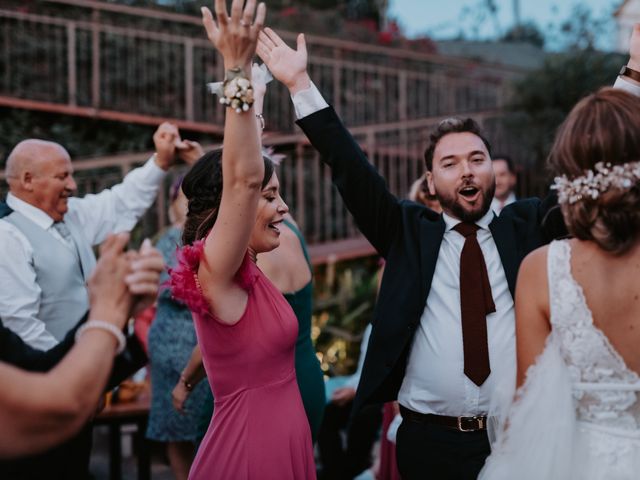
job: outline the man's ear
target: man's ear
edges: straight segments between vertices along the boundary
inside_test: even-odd
[[[431,171],[426,171],[425,173],[425,177],[427,181],[428,191],[429,189],[429,194],[432,196],[436,196],[436,192],[435,187],[433,181],[433,175]]]
[[[26,170],[21,173],[19,178],[22,189],[31,192],[35,189],[35,187],[33,183],[34,175],[29,171]]]

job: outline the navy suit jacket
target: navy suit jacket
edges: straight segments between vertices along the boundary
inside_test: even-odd
[[[404,376],[408,353],[426,303],[446,225],[441,215],[423,206],[409,201],[399,200],[389,192],[384,180],[377,172],[340,120],[332,108],[328,107],[298,121],[299,125],[327,164],[331,167],[333,181],[361,231],[386,261],[384,273],[372,321],[373,328],[353,409],[354,413],[365,404],[395,400]],[[567,231],[556,218],[560,213],[554,196],[544,200],[534,199],[521,200],[508,206],[489,225],[502,262],[511,294],[515,297],[515,284],[520,263],[528,253]],[[555,216],[554,221],[544,221],[548,215]],[[557,231],[546,229],[543,225],[552,225]]]

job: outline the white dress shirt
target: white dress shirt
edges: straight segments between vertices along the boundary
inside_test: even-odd
[[[504,202],[500,200],[494,196],[491,203],[491,209],[497,214],[495,215],[500,215],[503,208],[510,204],[516,202],[516,197],[514,192],[510,192]]]
[[[461,222],[443,213],[446,228],[439,252],[431,286],[419,326],[414,336],[405,374],[398,398],[400,404],[416,412],[455,416],[487,413],[492,390],[507,375],[515,375],[515,321],[514,304],[499,254],[489,226],[495,215],[491,209],[476,223],[480,228],[477,232],[477,239],[484,257],[496,311],[486,316],[488,345],[491,373],[485,382],[479,387],[464,374],[464,366],[460,298],[460,257],[465,241],[464,237],[452,228]]]
[[[64,220],[65,224],[76,226],[74,230],[82,232],[84,238],[75,238],[75,242],[96,245],[102,242],[108,234],[131,230],[153,202],[166,173],[156,165],[152,159],[141,167],[130,172],[120,184],[96,194],[91,194],[81,198],[70,198]],[[0,220],[0,313],[2,323],[17,334],[28,344],[36,349],[47,350],[59,343],[46,328],[46,323],[38,317],[41,292],[33,265],[33,252],[31,244],[20,230],[8,222]],[[50,233],[64,244],[68,244],[53,226],[54,220],[43,211],[21,200],[9,193],[6,200],[7,205]]]

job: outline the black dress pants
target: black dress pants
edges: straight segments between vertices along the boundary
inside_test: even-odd
[[[369,405],[362,408],[355,417],[351,417],[352,402],[340,406],[332,402],[327,404],[318,434],[318,446],[322,468],[319,480],[350,480],[369,467],[372,463],[371,456],[372,448],[378,436],[382,421],[382,405]],[[346,430],[346,445],[343,445],[342,430]]]
[[[486,431],[463,432],[443,426],[415,422],[404,418],[397,434],[397,459],[399,471],[403,480],[475,480],[483,466],[490,452],[490,446]]]

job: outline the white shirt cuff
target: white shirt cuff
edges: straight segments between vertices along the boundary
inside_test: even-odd
[[[159,184],[163,180],[167,173],[167,172],[158,166],[155,161],[153,156],[140,168],[143,172],[143,178],[152,184]]]
[[[297,119],[301,119],[329,106],[313,82],[312,81],[310,87],[304,90],[299,91],[295,95],[291,97],[293,102],[296,116]]]
[[[618,76],[614,84],[614,88],[620,89],[625,91],[636,96],[640,96],[640,86],[626,80],[622,76]]]

